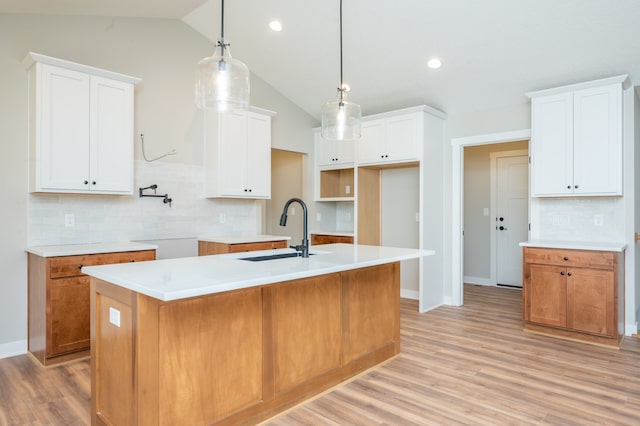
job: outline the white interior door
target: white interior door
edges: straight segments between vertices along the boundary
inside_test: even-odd
[[[498,284],[511,286],[522,287],[522,250],[518,243],[528,240],[528,157],[523,155],[496,158],[496,219],[495,223],[496,241],[496,276]]]

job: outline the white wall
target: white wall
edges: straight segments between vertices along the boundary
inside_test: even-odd
[[[419,248],[420,244],[419,233],[419,223],[416,219],[416,215],[420,213],[419,202],[420,189],[419,166],[409,168],[383,169],[381,177],[381,245],[392,247]],[[401,262],[401,296],[418,300],[419,293],[419,259]]]
[[[452,149],[451,140],[458,138],[520,130],[530,128],[531,119],[530,105],[523,94],[523,104],[496,110],[480,111],[475,113],[452,115],[447,119],[447,136],[444,148],[444,185],[445,189],[444,194],[444,228],[445,232],[444,241],[444,295],[446,304],[452,302],[452,267],[450,254],[452,250],[451,244],[452,232],[452,197],[460,194],[452,194]]]
[[[251,201],[210,200],[200,198],[203,144],[201,112],[195,109],[193,100],[194,68],[197,61],[213,52],[213,44],[179,20],[21,15],[0,15],[0,170],[5,206],[2,210],[3,237],[0,246],[0,266],[4,277],[0,284],[0,357],[24,352],[26,348],[27,318],[26,256],[23,249],[30,244],[51,244],[102,240],[188,238],[203,234],[253,233],[260,230],[261,204]],[[27,195],[27,73],[21,62],[29,51],[35,52],[142,78],[142,82],[135,87],[136,187],[156,183],[160,192],[166,192],[175,200],[171,209],[156,199],[129,197]],[[272,126],[272,146],[307,153],[312,145],[311,130],[317,122],[257,77],[252,76],[252,105],[276,111]],[[178,153],[151,165],[142,161],[138,134],[145,134],[147,156],[154,157],[175,148]],[[76,213],[76,228],[64,228],[63,215],[70,212]],[[224,226],[217,221],[219,211],[225,211],[228,220]]]

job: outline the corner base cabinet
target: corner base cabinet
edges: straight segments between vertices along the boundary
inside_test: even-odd
[[[523,315],[525,330],[553,335],[564,338],[617,347],[624,332],[623,322],[624,316],[624,261],[623,252],[596,251],[525,247],[523,251]]]
[[[155,259],[155,250],[144,250],[140,251],[49,257],[43,257],[28,253],[28,350],[42,365],[47,366],[70,360],[88,356],[90,347],[90,304],[89,277],[81,271],[84,266],[151,260]]]

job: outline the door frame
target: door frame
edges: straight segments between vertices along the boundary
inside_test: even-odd
[[[521,149],[522,150],[503,151],[490,153],[490,217],[497,217],[497,159],[500,158],[522,156],[529,156],[529,150]],[[495,220],[490,222],[491,231],[490,236],[490,281],[493,285],[497,285],[497,263],[498,259],[497,252],[497,237],[495,231]],[[529,204],[529,196],[528,194],[527,209],[527,223],[530,223]],[[528,187],[530,186],[529,181],[527,181]],[[528,228],[528,235],[530,231]]]
[[[463,234],[464,204],[463,200],[464,192],[464,161],[463,148],[469,146],[503,143],[531,139],[531,128],[513,131],[457,138],[451,139],[452,149],[452,219],[451,262],[451,281],[452,289],[450,305],[461,306],[463,302],[463,266],[464,262],[463,251],[464,247]]]

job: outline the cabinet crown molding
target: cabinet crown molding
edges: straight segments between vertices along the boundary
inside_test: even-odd
[[[628,74],[620,75],[601,79],[578,83],[557,87],[524,93],[527,97],[532,98],[543,96],[551,95],[596,87],[614,84],[621,84],[623,89],[628,89],[631,85]]]
[[[86,65],[80,64],[65,60],[56,58],[33,52],[29,52],[22,62],[24,67],[28,70],[35,63],[42,63],[89,74],[99,76],[132,84],[137,84],[142,80],[139,78],[130,76]]]

